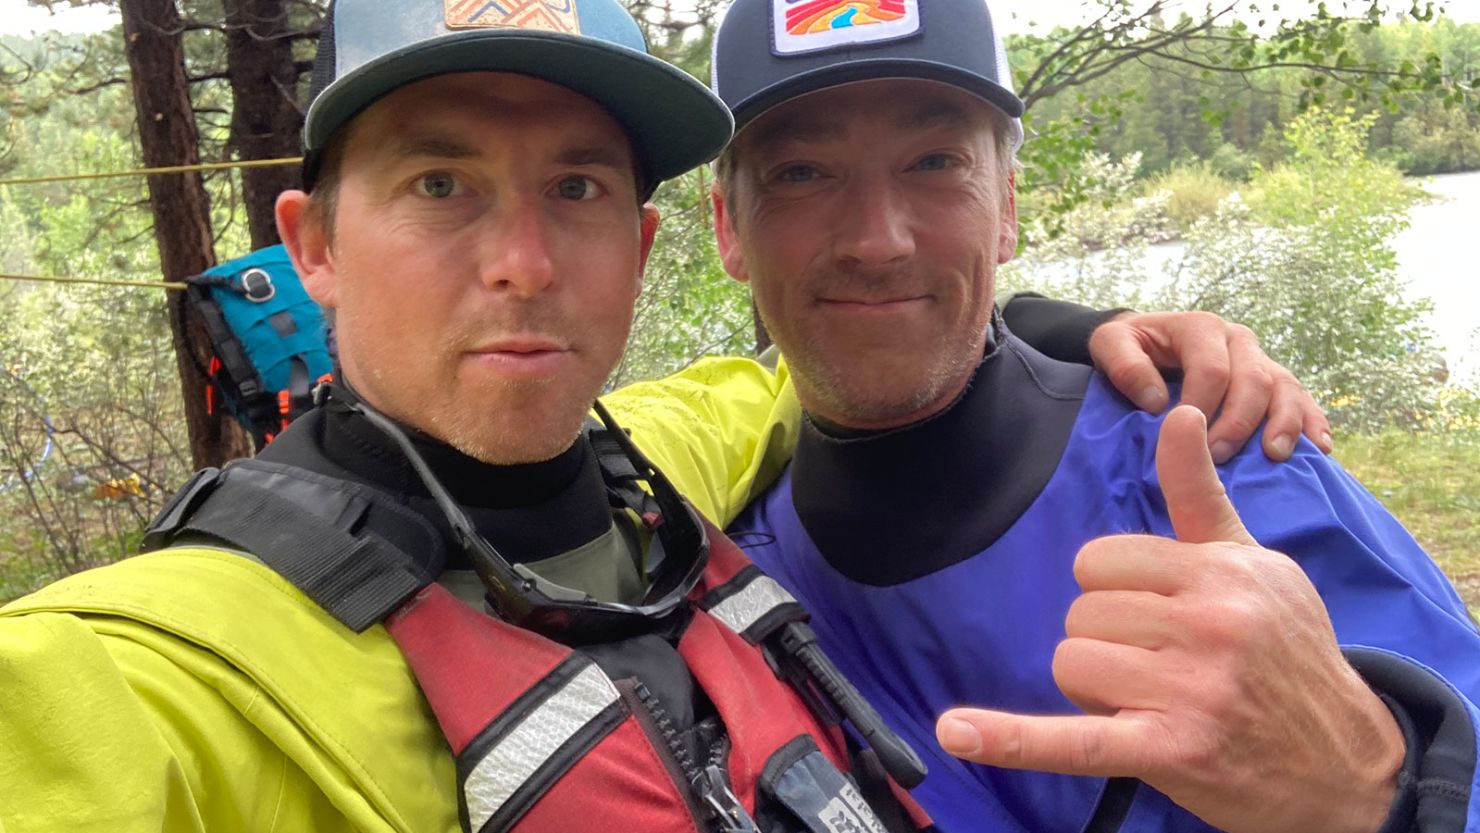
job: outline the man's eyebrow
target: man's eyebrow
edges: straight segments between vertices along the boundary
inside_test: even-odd
[[[393,156],[398,159],[425,157],[448,159],[467,159],[481,156],[481,152],[476,148],[459,141],[440,137],[415,137],[398,142],[393,151]]]
[[[598,165],[623,170],[630,168],[634,163],[627,150],[607,145],[590,145],[588,146],[575,146],[563,149],[555,157],[556,164],[573,166]]]
[[[791,117],[784,117],[776,119],[769,123],[752,128],[755,132],[752,141],[753,146],[759,148],[778,143],[820,141],[839,138],[845,134],[845,127],[838,121],[817,119],[809,115],[798,115]]]

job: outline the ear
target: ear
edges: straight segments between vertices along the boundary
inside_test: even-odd
[[[308,194],[300,190],[288,190],[279,195],[275,205],[275,213],[279,234],[305,289],[312,298],[325,308],[335,308],[337,300],[337,276],[322,215],[312,204]]]
[[[714,228],[717,246],[723,267],[730,276],[740,282],[749,282],[749,277],[739,239],[735,229],[733,216],[726,201],[726,195],[717,183],[711,188],[711,200],[714,207]]]
[[[1018,241],[1018,227],[1015,195],[1016,171],[1009,175],[1005,188],[1006,192],[999,223],[998,264],[1004,264],[1014,257]]]
[[[641,293],[646,266],[655,241],[655,236],[660,224],[660,211],[656,205],[650,202],[644,204],[640,210],[640,256],[639,265],[634,292],[634,297]]]

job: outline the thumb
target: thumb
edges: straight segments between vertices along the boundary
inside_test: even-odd
[[[1166,418],[1160,430],[1156,455],[1158,477],[1177,539],[1184,543],[1209,543],[1222,541],[1253,545],[1257,544],[1242,523],[1217,475],[1208,447],[1206,419],[1201,411],[1191,406],[1178,406]]]

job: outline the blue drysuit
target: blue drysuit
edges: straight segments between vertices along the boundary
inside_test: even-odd
[[[1081,831],[1096,812],[1106,780],[991,768],[961,761],[942,752],[934,737],[935,717],[951,706],[971,705],[1029,713],[1076,713],[1055,684],[1050,669],[1069,606],[1081,593],[1071,572],[1076,553],[1091,538],[1120,533],[1173,534],[1154,468],[1160,418],[1138,411],[1089,370],[1049,360],[1005,334],[980,367],[970,389],[946,412],[909,429],[855,436],[805,423],[794,462],[784,478],[731,525],[731,532],[760,567],[793,592],[812,613],[821,644],[886,719],[923,757],[931,772],[915,794],[944,831]],[[1480,698],[1480,634],[1454,589],[1401,525],[1338,465],[1303,440],[1290,463],[1272,463],[1253,443],[1218,471],[1237,510],[1260,544],[1295,558],[1319,590],[1348,659],[1399,714],[1411,751],[1387,830],[1477,830],[1476,728]],[[1142,784],[1118,828],[1132,833],[1206,830],[1208,826]]]

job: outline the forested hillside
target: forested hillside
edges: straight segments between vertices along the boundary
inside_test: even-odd
[[[1218,174],[1245,180],[1256,163],[1268,168],[1284,157],[1283,129],[1309,105],[1353,109],[1358,116],[1373,115],[1367,146],[1371,154],[1414,176],[1480,169],[1480,109],[1447,105],[1441,96],[1403,98],[1381,88],[1363,92],[1329,82],[1308,87],[1309,71],[1299,59],[1251,75],[1221,71],[1237,62],[1235,46],[1211,42],[1179,48],[1174,54],[1127,62],[1069,95],[1049,97],[1032,111],[1032,120],[1039,125],[1063,120],[1082,125],[1086,103],[1098,104],[1107,114],[1095,120],[1101,127],[1094,148],[1117,158],[1140,153],[1138,175],[1149,176],[1166,170],[1177,162],[1206,161]],[[1446,70],[1473,82],[1480,77],[1480,25],[1460,25],[1443,18],[1430,23],[1412,22],[1353,32],[1343,49],[1349,61],[1396,72],[1437,59]],[[1012,43],[1012,55],[1022,65],[1054,43],[1054,34],[1041,38],[1019,38]]]

